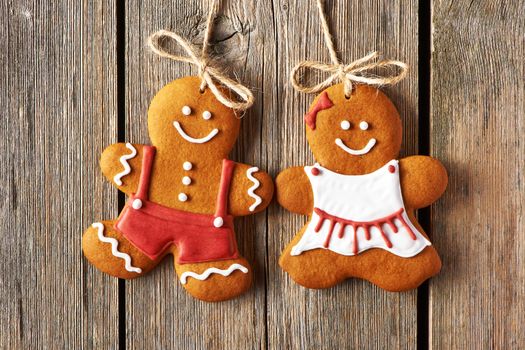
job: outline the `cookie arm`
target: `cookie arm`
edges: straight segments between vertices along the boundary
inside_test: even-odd
[[[444,193],[448,182],[448,177],[447,172],[443,165],[436,159],[428,156],[412,156],[400,160],[400,178],[403,197],[406,208],[417,209],[426,207],[433,203]]]
[[[264,210],[269,204],[273,196],[274,188],[273,181],[269,174],[254,167],[246,164],[236,163],[232,177],[230,187],[228,209],[229,213],[234,216],[242,216],[252,214]]]
[[[99,163],[103,174],[113,185],[126,194],[130,194],[136,192],[138,185],[141,171],[143,150],[143,145],[126,143],[117,143],[109,146],[102,153]]]
[[[308,215],[312,213],[313,209],[313,194],[310,182],[305,172],[304,167],[291,167],[281,172],[276,179],[276,197],[279,204],[288,210],[292,212],[304,215]]]

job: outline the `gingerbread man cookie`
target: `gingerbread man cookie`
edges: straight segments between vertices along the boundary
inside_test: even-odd
[[[350,98],[346,98],[342,83],[326,89],[317,96],[305,117],[307,140],[318,163],[311,166],[289,168],[279,174],[276,180],[276,194],[279,204],[293,212],[310,216],[309,220],[284,250],[279,261],[280,265],[297,283],[310,288],[328,288],[350,277],[365,279],[388,291],[401,291],[415,288],[428,278],[438,273],[441,266],[440,258],[416,219],[415,210],[430,205],[441,196],[447,185],[447,173],[441,163],[432,157],[418,156],[397,159],[402,139],[402,129],[400,117],[394,105],[381,91],[366,85],[357,85]]]
[[[208,301],[219,301],[233,298],[249,288],[252,278],[252,267],[238,252],[233,224],[234,217],[252,214],[265,209],[273,196],[273,182],[269,175],[252,166],[231,161],[227,157],[238,136],[240,121],[233,110],[220,103],[209,88],[200,93],[201,78],[187,77],[172,82],[161,89],[151,103],[148,114],[148,125],[152,146],[127,143],[120,143],[109,146],[103,153],[100,162],[101,170],[110,182],[130,197],[117,219],[95,223],[83,234],[83,251],[88,260],[100,270],[113,276],[128,279],[142,276],[154,268],[168,253],[174,256],[176,272],[182,285],[193,297]]]

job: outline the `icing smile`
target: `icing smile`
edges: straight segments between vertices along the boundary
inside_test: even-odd
[[[366,145],[366,146],[361,149],[357,150],[351,148],[346,145],[345,144],[340,138],[336,138],[335,142],[337,146],[338,146],[346,152],[352,155],[363,155],[368,153],[374,147],[376,143],[376,139],[375,138],[371,138]]]
[[[174,121],[173,124],[176,129],[181,136],[187,141],[193,143],[200,144],[205,143],[209,141],[218,134],[219,130],[215,127],[207,136],[200,138],[194,138],[185,133],[180,124],[178,121]]]

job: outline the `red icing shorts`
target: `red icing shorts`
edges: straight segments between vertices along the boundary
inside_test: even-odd
[[[147,198],[153,158],[156,150],[147,145],[144,149],[143,164],[138,193],[130,198],[115,225],[116,229],[120,232],[138,249],[153,260],[162,255],[172,244],[176,245],[178,253],[177,263],[192,263],[222,260],[237,258],[238,254],[233,225],[233,217],[226,213],[228,195],[231,177],[235,163],[224,159],[215,215],[196,214],[166,207],[148,200]]]

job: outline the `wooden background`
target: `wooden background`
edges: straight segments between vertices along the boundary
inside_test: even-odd
[[[255,264],[255,283],[250,292],[235,300],[213,305],[191,299],[177,282],[170,258],[147,277],[125,283],[99,273],[81,256],[81,232],[94,221],[116,216],[124,198],[102,178],[96,161],[105,146],[121,140],[147,144],[146,111],[153,94],[171,80],[196,72],[191,66],[158,58],[147,49],[146,38],[157,29],[173,29],[199,44],[209,3],[205,1],[27,1],[1,0],[0,5],[0,160],[0,348],[224,349],[391,348],[480,349],[525,347],[525,217],[525,87],[525,1],[409,0],[327,1],[326,8],[338,50],[345,63],[376,49],[413,67],[408,78],[396,87],[384,89],[400,110],[405,128],[403,155],[431,154],[441,159],[449,170],[450,184],[442,200],[419,214],[444,262],[441,274],[417,290],[398,294],[385,292],[363,281],[351,280],[329,290],[307,290],[291,282],[276,263],[280,252],[305,220],[272,204],[266,212],[237,221],[240,250]],[[253,89],[257,102],[245,117],[233,159],[267,168],[273,176],[286,167],[314,162],[304,135],[302,117],[313,97],[296,93],[288,83],[290,67],[305,58],[329,62],[313,0],[229,0],[223,4],[212,43],[213,50],[240,80]]]

